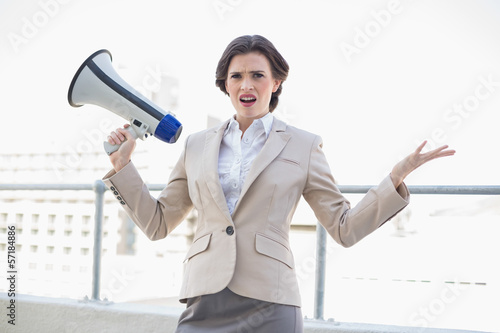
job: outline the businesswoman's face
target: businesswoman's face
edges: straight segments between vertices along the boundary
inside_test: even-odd
[[[227,78],[225,84],[226,89],[229,94],[232,103],[237,113],[237,118],[238,122],[250,121],[265,116],[269,111],[269,105],[272,93],[278,89],[282,81],[273,78],[269,62],[265,56],[255,51],[250,53],[237,55],[232,58],[229,65]]]

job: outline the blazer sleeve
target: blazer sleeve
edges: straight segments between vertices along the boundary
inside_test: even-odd
[[[177,226],[183,221],[193,207],[188,190],[186,172],[184,166],[185,149],[171,173],[167,185],[158,197],[154,198],[139,174],[133,163],[129,162],[125,167],[118,172],[111,171],[102,178],[104,182],[122,205],[128,215],[146,235],[150,240],[156,240],[164,238]]]
[[[318,136],[312,146],[307,179],[303,194],[304,197],[313,210],[318,220],[335,240],[345,248],[353,245],[388,221],[400,211],[409,204],[409,191],[404,183],[395,189],[389,174],[379,185],[371,188],[356,206],[351,208],[350,202],[343,196],[336,185],[325,156],[322,150],[322,139]]]

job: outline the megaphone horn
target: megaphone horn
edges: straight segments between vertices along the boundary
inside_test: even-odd
[[[76,73],[73,78],[68,91],[68,103],[74,107],[79,107],[85,104],[92,104],[100,106],[120,116],[129,121],[130,125],[127,129],[133,137],[144,140],[148,133],[167,143],[175,143],[182,132],[182,126],[172,113],[165,111],[134,89],[117,74],[112,65],[112,56],[108,50],[103,49],[95,52],[85,60]],[[105,141],[104,148],[108,155],[119,149],[120,145],[112,145]]]

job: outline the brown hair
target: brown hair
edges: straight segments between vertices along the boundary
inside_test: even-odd
[[[287,79],[289,68],[288,64],[270,41],[264,37],[259,35],[246,35],[244,36],[238,37],[229,44],[222,55],[217,66],[216,73],[216,86],[227,95],[229,95],[225,85],[227,78],[229,66],[232,59],[235,55],[247,54],[253,52],[259,53],[265,56],[268,60],[270,64],[273,79],[281,80],[281,83],[276,92],[272,93],[271,99],[269,105],[269,111],[272,112],[278,104],[278,96],[281,94],[283,82]]]

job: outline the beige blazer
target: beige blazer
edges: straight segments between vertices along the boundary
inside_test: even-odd
[[[186,256],[183,283],[180,294],[180,301],[185,302],[191,297],[219,292],[227,287],[237,294],[265,301],[298,306],[301,302],[295,273],[294,260],[289,242],[289,230],[292,217],[301,196],[308,202],[320,222],[334,239],[343,246],[351,246],[379,227],[408,204],[409,193],[404,183],[396,191],[388,175],[377,187],[370,190],[353,209],[337,188],[322,150],[322,141],[320,137],[288,125],[275,118],[269,138],[250,169],[234,212],[230,215],[219,180],[218,169],[219,146],[228,121],[217,127],[191,135],[186,139],[185,148],[171,174],[167,185],[157,198],[152,197],[132,162],[117,173],[111,171],[103,179],[122,205],[128,214],[151,240],[163,239],[185,218],[192,208],[197,209],[198,219],[194,240]]]

